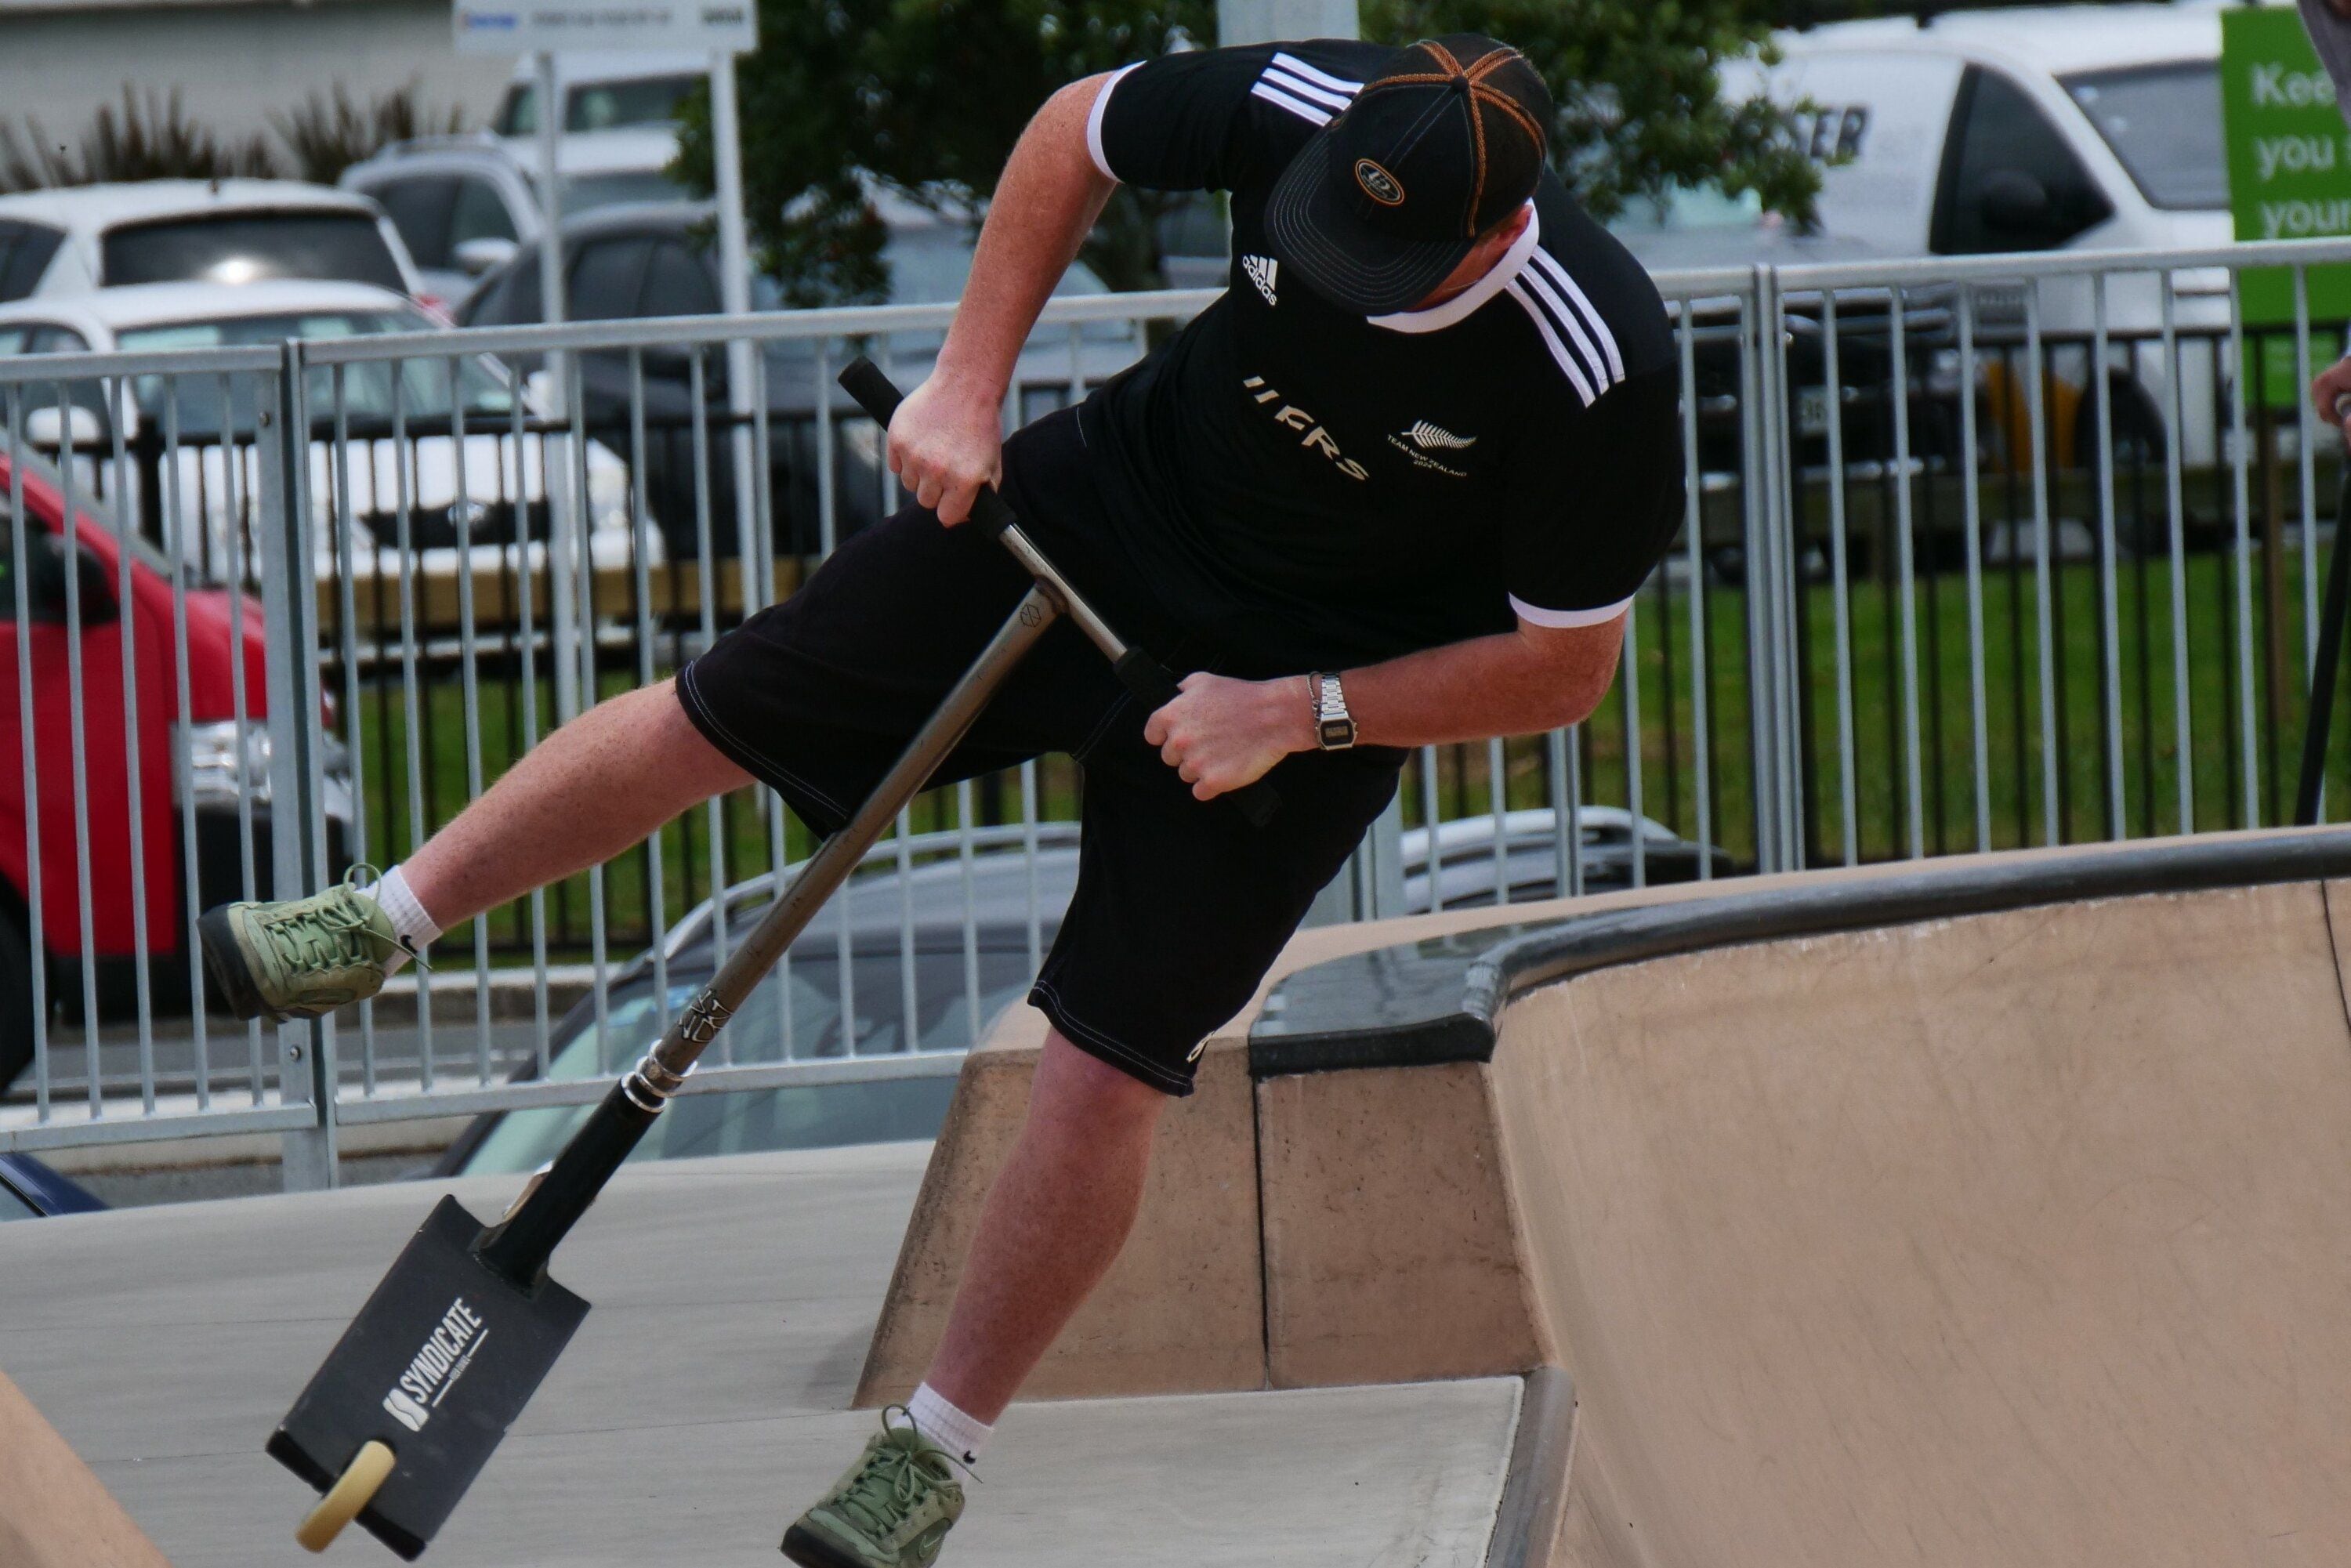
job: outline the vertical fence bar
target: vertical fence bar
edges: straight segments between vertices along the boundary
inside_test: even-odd
[[[1960,402],[1963,521],[1968,626],[1973,798],[1977,852],[1987,852],[1991,847],[1982,567],[1980,475],[1979,470],[1973,287],[1963,284],[1959,291],[1959,394]]]
[[[1907,349],[1907,326],[1902,290],[1897,285],[1889,291],[1888,305],[1895,451],[1897,560],[1907,841],[1908,858],[1925,857],[1924,794],[1916,590],[1915,527]]]
[[[650,552],[653,535],[647,490],[648,460],[643,350],[632,347],[628,353],[633,548],[632,567],[638,685],[650,686],[655,679]],[[664,828],[657,828],[645,840],[650,943],[653,965],[655,1020],[665,1030],[670,1015],[667,955],[667,915]]]
[[[2306,681],[2314,666],[2319,619],[2319,581],[2314,456],[2318,431],[2310,399],[2301,392],[2312,383],[2312,330],[2306,267],[2298,265],[2292,268],[2297,423],[2297,460],[2301,530],[2304,671]],[[2318,821],[2325,822],[2323,786]]]
[[[70,386],[61,379],[57,383],[60,439],[64,444],[58,466],[64,550],[68,678],[69,695],[69,762],[72,786],[76,880],[89,1115],[94,1120],[103,1115],[93,868],[90,849],[87,716],[82,636],[84,626],[78,559],[80,546],[71,420]]]
[[[524,755],[535,748],[538,738],[538,712],[536,601],[540,572],[534,566],[532,531],[529,526],[529,412],[518,388],[508,402],[509,435],[513,455],[514,494],[519,522],[517,531],[517,617],[518,640],[520,735]],[[533,975],[533,1067],[542,1080],[549,1074],[549,998],[545,888],[534,887],[526,898]],[[554,521],[544,486],[542,462],[541,504],[547,509],[550,544]],[[632,470],[632,482],[641,477],[641,470]]]
[[[257,389],[254,451],[258,487],[267,686],[273,887],[279,897],[302,896],[319,878],[309,826],[315,814],[311,766],[319,724],[315,554],[307,545],[308,422],[304,396],[306,375],[299,341],[284,342],[274,384],[265,379]],[[336,1130],[331,1103],[334,1083],[329,1038],[321,1019],[282,1022],[277,1029],[280,1103],[309,1105],[317,1114],[313,1126],[283,1134],[283,1182],[288,1192],[332,1187],[337,1178]]]
[[[1420,789],[1426,841],[1426,858],[1429,911],[1434,912],[1443,906],[1442,877],[1443,864],[1440,843],[1441,819],[1438,764],[1435,747],[1425,746],[1419,748]]]
[[[33,1013],[36,1119],[44,1124],[50,1120],[52,1062],[45,910],[47,896],[43,861],[37,739],[30,717],[36,711],[33,670],[30,538],[32,528],[24,499],[25,446],[22,385],[7,386],[10,511],[19,713],[26,717],[19,725],[28,888],[26,897]]]
[[[182,488],[179,382],[175,375],[159,378],[163,427],[163,546],[172,564],[172,616],[176,712],[181,716],[174,739],[176,778],[181,780],[180,798],[186,930],[193,934],[203,910],[193,772],[193,713],[187,606],[187,574]],[[200,1112],[211,1108],[206,969],[192,941],[187,958],[191,992],[191,1024],[196,1107]],[[37,934],[33,950],[40,951]]]
[[[1698,451],[1698,395],[1695,362],[1695,300],[1683,299],[1677,333],[1681,400],[1686,546],[1689,587],[1687,598],[1696,826],[1700,848],[1699,880],[1710,880],[1713,840],[1711,759],[1706,671],[1708,645],[1706,615],[1703,480]],[[1555,834],[1564,839],[1567,817],[1555,793],[1564,788],[1563,735],[1554,731],[1552,749]],[[1564,893],[1568,883],[1562,847],[1558,888]]]
[[[144,809],[136,627],[138,620],[133,583],[134,505],[129,480],[126,425],[131,404],[129,378],[99,379],[100,400],[111,414],[113,483],[118,612],[122,674],[128,834],[141,1112],[152,1117],[156,1112],[156,1072],[146,873],[149,825]]]
[[[1766,418],[1765,404],[1770,395],[1769,361],[1779,353],[1776,293],[1769,268],[1759,267],[1753,270],[1751,292],[1740,299],[1742,474],[1742,503],[1749,661],[1751,775],[1759,869],[1767,872],[1789,869],[1782,801],[1782,761],[1779,728],[1773,523],[1771,496],[1774,472],[1769,450],[1774,428]]]
[[[418,633],[413,519],[417,481],[414,447],[408,432],[405,376],[389,375],[394,483],[397,593],[401,628],[401,657],[405,781],[408,802],[408,850],[412,855],[424,841],[430,829],[423,774],[424,709],[420,689]],[[432,1092],[436,1071],[429,959],[414,966],[418,1092]]]
[[[696,578],[702,646],[706,650],[716,639],[716,611],[721,581],[720,562],[715,545],[711,497],[711,456],[707,418],[706,346],[697,345],[692,351],[689,365],[690,434],[694,476],[695,519],[698,557]],[[727,875],[726,804],[724,796],[714,796],[705,803],[712,912],[711,928],[714,963],[724,964],[728,951],[726,897]],[[720,1064],[733,1061],[732,1041],[722,1030],[720,1042]]]
[[[464,709],[461,725],[467,803],[479,800],[485,789],[481,736],[473,523],[465,403],[465,391],[461,357],[452,355],[446,362],[450,415],[451,465],[454,480],[451,516],[455,523],[460,648],[460,687]],[[473,918],[475,1011],[475,1064],[477,1083],[486,1086],[491,1081],[491,1031],[489,911]],[[387,367],[392,375],[403,375],[408,361],[393,360]]]
[[[1857,757],[1855,734],[1848,538],[1839,320],[1835,291],[1823,291],[1823,328],[1824,391],[1827,411],[1826,444],[1833,623],[1842,851],[1843,864],[1853,866],[1858,862]]]
[[[956,787],[957,816],[957,852],[963,905],[962,934],[965,992],[965,1018],[967,1044],[977,1045],[980,1024],[980,977],[976,925],[976,894],[974,850],[975,806],[972,780],[959,780]]]
[[[354,783],[350,852],[354,863],[371,864],[366,804],[361,789],[366,776],[357,635],[355,538],[350,468],[350,427],[346,366],[338,362],[329,371],[329,392],[332,429],[329,455],[332,514],[330,523],[338,609],[347,753]],[[371,1097],[378,1088],[373,998],[360,1003],[361,1093]]]
[[[2035,591],[2044,841],[2053,846],[2063,841],[2063,826],[2060,810],[2058,739],[2055,713],[2055,654],[2053,634],[2052,520],[2049,502],[2045,389],[2047,367],[2041,319],[2041,299],[2037,280],[2027,279],[2023,285],[2027,340],[2027,404],[2031,440],[2031,469],[2035,534]]]
[[[2250,472],[2251,444],[2247,416],[2249,396],[2240,277],[2232,268],[2229,288],[2231,378],[2222,378],[2221,390],[2231,400],[2231,472],[2237,617],[2237,672],[2241,760],[2242,821],[2247,828],[2261,826],[2254,702],[2254,662],[2250,528]]]
[[[2183,438],[2185,421],[2182,363],[2177,329],[2176,275],[2167,267],[2161,275],[2161,337],[2168,386],[2164,407],[2172,664],[2175,701],[2176,789],[2180,834],[2195,831],[2194,766],[2186,571]]]
[[[2118,627],[2116,513],[2107,275],[2102,271],[2093,277],[2093,364],[2087,394],[2095,399],[2096,479],[2098,493],[2098,566],[2100,588],[2101,708],[2106,759],[2105,784],[2111,838],[2129,837],[2125,790],[2121,703],[2122,680]]]
[[[1631,885],[1636,889],[1647,886],[1646,814],[1642,753],[1645,730],[1640,693],[1638,628],[1638,591],[1627,607],[1624,622],[1623,698],[1628,716],[1626,755],[1627,809],[1633,823],[1630,848]]]
[[[1554,729],[1545,734],[1547,803],[1552,812],[1554,861],[1553,896],[1568,896],[1573,889],[1569,826],[1567,736],[1565,729]]]
[[[1490,851],[1495,902],[1498,906],[1510,903],[1509,889],[1505,748],[1501,737],[1494,737],[1487,741],[1487,766],[1489,777],[1489,808],[1491,837]]]

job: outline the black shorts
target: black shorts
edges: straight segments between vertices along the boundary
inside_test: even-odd
[[[1229,801],[1199,802],[1142,736],[1147,713],[1127,696],[1099,652],[1065,619],[1045,633],[933,779],[936,785],[1008,768],[1049,751],[1073,757],[1082,772],[1080,874],[1073,900],[1029,998],[1071,1043],[1171,1095],[1189,1093],[1198,1044],[1245,1005],[1289,936],[1394,793],[1404,753],[1377,747],[1289,757],[1269,776],[1282,802],[1270,826],[1253,829]],[[1029,577],[998,543],[974,528],[943,528],[929,511],[912,505],[844,543],[797,593],[727,634],[680,673],[675,686],[687,715],[716,748],[773,788],[820,833],[837,831],[1027,591]],[[1021,431],[1007,444],[1003,492],[1031,533],[1116,628],[1183,672],[1218,667],[1217,650],[1169,626],[1109,553],[1075,416],[1063,412]]]

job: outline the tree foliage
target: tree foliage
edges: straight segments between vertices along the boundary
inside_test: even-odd
[[[882,249],[888,235],[872,208],[877,183],[933,204],[985,201],[1029,116],[1057,87],[1083,76],[1214,38],[1214,0],[760,0],[761,49],[737,63],[748,227],[761,260],[795,304],[877,299],[888,291]],[[1554,160],[1581,196],[1604,216],[1638,193],[1659,195],[1677,183],[1758,193],[1766,208],[1807,216],[1818,177],[1761,106],[1724,104],[1715,89],[1715,66],[1761,43],[1769,30],[1733,0],[1364,0],[1365,36],[1399,42],[1451,31],[1479,31],[1514,42],[1546,76],[1560,106]],[[1114,288],[1147,287],[1162,282],[1160,224],[1181,198],[1121,187],[1081,255]],[[715,186],[706,100],[698,95],[687,107],[677,174],[705,193]]]
[[[1566,5],[1556,0],[1364,0],[1364,34],[1400,44],[1450,32],[1479,32],[1508,41],[1527,56],[1550,86],[1558,113],[1552,137],[1552,162],[1586,206],[1603,219],[1615,215],[1633,196],[1664,197],[1676,185],[1758,195],[1764,208],[1809,221],[1819,187],[1818,170],[1787,141],[1777,112],[1761,100],[1725,103],[1717,88],[1719,62],[1767,47],[1770,27],[1738,0],[1591,0]]]

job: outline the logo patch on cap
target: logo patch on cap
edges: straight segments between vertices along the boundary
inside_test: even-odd
[[[1402,204],[1405,200],[1405,193],[1399,182],[1385,169],[1370,158],[1359,158],[1354,164],[1354,176],[1359,185],[1373,200],[1384,205],[1394,206]]]

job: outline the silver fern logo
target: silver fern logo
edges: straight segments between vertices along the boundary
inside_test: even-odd
[[[1416,422],[1405,433],[1421,450],[1460,450],[1475,444],[1477,437],[1457,435],[1427,421]]]

